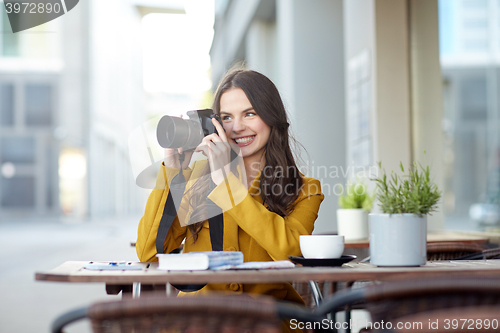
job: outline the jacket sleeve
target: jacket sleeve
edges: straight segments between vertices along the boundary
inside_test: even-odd
[[[165,204],[167,199],[169,188],[169,184],[173,178],[178,173],[178,169],[167,168],[162,164],[159,172],[157,178],[156,186],[152,191],[149,197],[146,205],[144,214],[139,223],[138,230],[138,236],[136,244],[136,250],[139,260],[144,262],[153,261],[157,261],[156,241],[157,231],[162,217]],[[183,221],[187,212],[186,206],[187,202],[183,201],[168,233],[164,245],[164,253],[169,253],[180,246],[186,234],[187,226],[181,226],[180,221]],[[187,180],[189,178],[192,170],[188,168],[182,172]]]
[[[210,193],[209,198],[213,201],[235,220],[239,226],[261,246],[266,250],[273,260],[288,260],[288,255],[300,255],[299,236],[312,233],[320,205],[324,197],[321,191],[321,186],[319,181],[313,178],[305,177],[293,211],[289,216],[283,217],[269,210],[261,203],[252,197],[238,178],[231,173],[226,179],[226,183],[221,183]]]

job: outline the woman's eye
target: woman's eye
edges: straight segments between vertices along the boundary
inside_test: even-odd
[[[230,117],[228,116],[223,116],[222,119],[224,121],[230,120]]]
[[[256,115],[257,114],[253,112],[249,112],[245,114],[247,115],[245,116],[251,117]]]

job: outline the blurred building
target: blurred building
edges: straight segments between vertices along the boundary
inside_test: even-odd
[[[9,34],[5,33],[0,34],[0,172],[0,217],[9,214],[23,214],[44,215],[57,214],[59,210],[58,159],[60,145],[54,134],[59,124],[60,107],[59,103],[61,74],[63,67],[61,56],[61,43],[55,35],[46,30],[58,29],[58,22],[54,22],[35,28],[32,33]],[[11,31],[6,13],[3,9],[0,17],[2,31]]]
[[[348,178],[355,178],[360,171],[366,177],[379,160],[387,170],[399,170],[400,160],[406,165],[414,161],[425,162],[423,154],[426,149],[426,158],[432,166],[432,173],[441,189],[443,184],[442,155],[442,90],[439,51],[438,0],[345,0],[217,0],[215,11],[215,36],[211,52],[213,81],[217,82],[226,70],[239,61],[245,61],[248,68],[258,70],[269,76],[278,86],[292,119],[292,128],[309,153],[309,175],[321,180],[325,197],[314,232],[330,232],[336,230],[336,213],[338,197]],[[429,227],[438,229],[443,226],[442,211],[429,219]]]
[[[81,1],[76,8],[57,19],[41,26],[15,34],[0,34],[0,218],[57,216],[61,214],[78,217],[116,215],[140,212],[143,208],[145,193],[136,186],[130,166],[127,143],[129,133],[144,120],[142,74],[141,20],[144,15],[155,12],[179,13],[185,10],[181,1],[149,1],[145,0],[123,1],[116,0],[98,1]],[[3,31],[11,31],[4,10],[0,22]]]

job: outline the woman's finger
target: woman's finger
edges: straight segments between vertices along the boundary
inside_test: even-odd
[[[210,141],[208,145],[209,145],[209,148],[215,156],[218,156],[224,153],[223,146],[221,145],[225,144],[220,141],[219,142],[218,144],[214,142]]]
[[[208,154],[209,148],[207,144],[199,144],[201,145],[197,146],[194,152],[201,152],[204,156],[208,157]]]
[[[208,135],[205,137],[204,138],[202,141],[202,143],[204,139],[205,142],[213,141],[211,142],[223,142],[219,136],[217,134],[213,133],[213,134]]]
[[[224,128],[221,125],[217,120],[218,119],[212,118],[212,122],[217,130],[218,133],[220,138],[225,142],[229,142],[228,141]]]
[[[206,136],[205,136],[200,144],[201,145],[208,145],[210,141],[211,142],[222,142],[220,138],[216,135],[218,134],[211,134]]]

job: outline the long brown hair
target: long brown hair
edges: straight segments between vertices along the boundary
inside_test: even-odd
[[[213,107],[214,113],[220,114],[220,101],[223,94],[228,90],[238,88],[243,90],[258,116],[271,128],[270,134],[264,150],[265,165],[260,176],[259,190],[263,203],[269,211],[274,212],[283,217],[287,216],[292,212],[303,181],[290,146],[290,140],[294,140],[289,133],[289,126],[288,117],[280,95],[276,87],[272,81],[262,74],[252,70],[237,69],[228,72],[219,85],[214,98]],[[208,216],[206,199],[209,185],[208,176],[199,178],[189,190],[189,204],[193,210],[189,222],[205,221]],[[195,242],[204,222],[198,222],[188,226]],[[203,174],[209,174],[209,167],[208,162]]]

